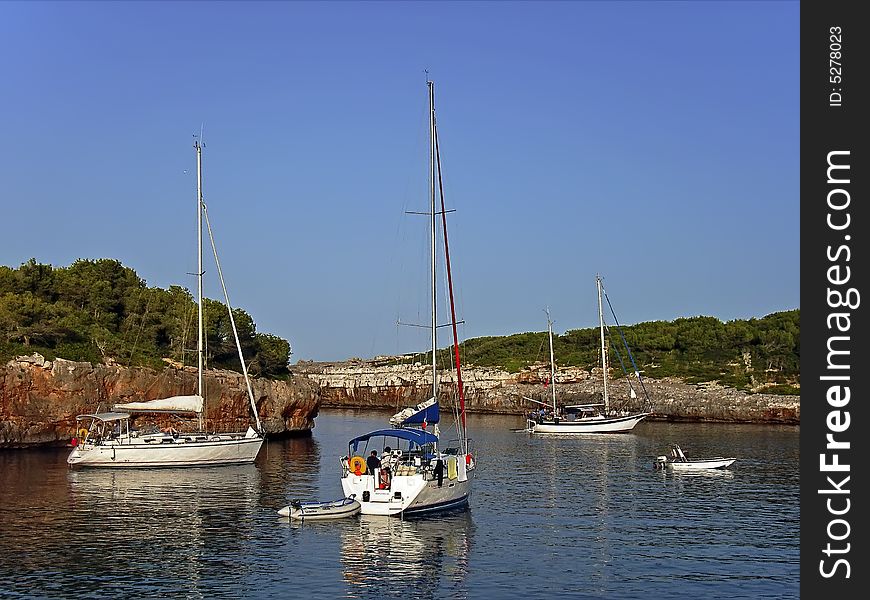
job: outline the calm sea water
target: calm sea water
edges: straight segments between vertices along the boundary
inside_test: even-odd
[[[255,465],[193,469],[106,471],[70,471],[65,462],[68,449],[0,452],[0,596],[16,598],[240,598],[507,598],[798,598],[799,590],[799,429],[795,427],[641,422],[633,434],[562,438],[533,437],[511,431],[524,425],[520,417],[470,416],[478,466],[470,510],[442,517],[406,520],[365,517],[300,525],[275,515],[291,499],[332,499],[340,497],[339,461],[351,436],[385,425],[387,414],[355,411],[322,411],[312,437],[267,443]],[[674,475],[653,470],[652,457],[666,453],[670,443],[679,443],[689,456],[730,455],[739,458],[729,471],[698,475]]]

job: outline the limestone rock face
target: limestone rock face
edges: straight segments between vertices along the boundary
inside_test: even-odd
[[[419,364],[389,364],[385,361],[358,361],[341,363],[300,362],[292,368],[294,372],[305,375],[319,384],[324,407],[375,408],[397,410],[431,398],[432,380],[431,366]],[[663,380],[644,379],[644,386],[652,401],[653,419],[677,421],[703,421],[796,424],[800,422],[800,396],[750,393],[714,384],[691,385],[676,379],[668,378]],[[462,370],[467,411],[482,413],[524,414],[537,407],[529,398],[548,403],[552,402],[549,365],[534,365],[518,373],[509,373],[500,369],[468,367]],[[589,371],[574,367],[556,370],[557,396],[559,403],[601,403],[603,378],[600,368]],[[625,378],[609,381],[610,404],[618,406],[629,399],[630,391]],[[440,372],[442,401],[453,402],[455,379],[454,373]],[[630,406],[641,407],[637,400],[628,400]],[[635,382],[636,393],[642,398],[642,391]]]
[[[158,371],[148,368],[128,368],[62,360],[47,361],[38,354],[13,360],[0,368],[0,447],[17,447],[67,444],[74,434],[76,415],[111,409],[112,404],[134,401],[143,401],[178,395],[195,394],[197,375],[195,368],[168,368]],[[311,432],[321,401],[317,383],[304,376],[297,376],[286,382],[258,379],[252,379],[252,390],[261,420],[268,435],[275,436]],[[243,376],[239,373],[215,370],[205,373],[206,420],[208,429],[220,431],[244,430],[250,422],[250,408]],[[142,415],[141,419],[160,423],[165,417]]]

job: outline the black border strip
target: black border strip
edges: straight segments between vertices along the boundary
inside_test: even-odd
[[[870,291],[866,286],[868,267],[866,240],[870,233],[866,179],[870,176],[865,138],[869,134],[858,127],[870,111],[866,90],[869,24],[858,17],[859,2],[802,2],[801,7],[801,182],[801,475],[801,595],[810,598],[850,599],[867,596],[867,534],[863,522],[868,507],[867,496],[858,489],[868,487],[865,462],[870,457],[862,438],[870,429],[866,408],[870,386],[860,376],[870,368],[867,348],[870,343],[870,329],[865,315],[870,308]],[[821,455],[830,466],[836,453],[839,465],[849,464],[849,471],[822,470]],[[828,433],[836,442],[849,444],[849,448],[828,448]],[[838,307],[839,294],[853,306]],[[845,387],[849,387],[850,401],[845,402]],[[829,161],[843,168],[836,168],[829,172]]]

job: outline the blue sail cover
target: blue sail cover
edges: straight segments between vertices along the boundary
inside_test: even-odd
[[[414,429],[383,429],[368,433],[350,440],[349,444],[353,446],[353,451],[356,451],[360,442],[366,441],[373,437],[381,436],[407,440],[420,446],[429,443],[433,443],[438,441],[437,436],[422,430]]]
[[[440,412],[439,405],[435,398],[431,398],[412,407],[408,407],[393,415],[390,419],[391,426],[402,427],[408,425],[422,425],[424,429],[427,424],[435,424],[439,422],[440,418]]]
[[[438,423],[440,419],[440,414],[439,403],[436,402],[413,414],[402,421],[402,425],[417,425],[425,423],[430,424]]]

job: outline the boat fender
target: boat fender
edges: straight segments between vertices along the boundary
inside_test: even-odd
[[[363,475],[366,471],[366,463],[364,459],[360,456],[357,455],[350,458],[349,463],[349,470],[358,476]]]

